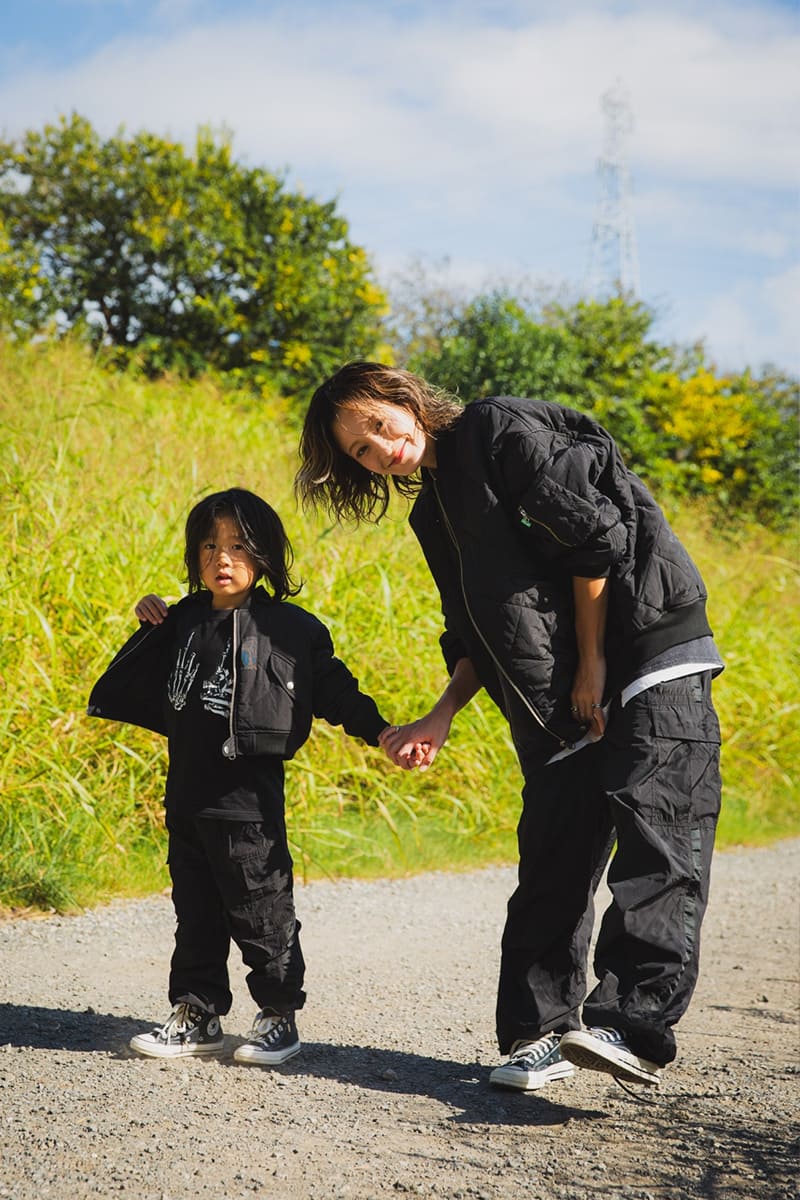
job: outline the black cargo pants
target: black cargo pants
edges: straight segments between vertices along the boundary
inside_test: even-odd
[[[256,1006],[280,1013],[292,1012],[304,1006],[304,965],[293,898],[293,874],[282,812],[270,820],[255,822],[208,817],[168,818],[169,842],[168,859],[177,924],[169,980],[169,998],[172,1005],[192,997],[220,1016],[228,1012],[232,1002],[227,964],[231,939],[235,942],[249,971],[246,982]]]
[[[520,860],[518,886],[510,900],[503,938],[497,1009],[497,1038],[502,1054],[518,1039],[533,1040],[549,1031],[562,1032],[585,1025],[619,1028],[634,1051],[663,1066],[677,1055],[673,1027],[686,1010],[697,981],[701,924],[708,898],[709,873],[720,801],[719,726],[711,700],[711,673],[705,673],[657,685],[633,698],[624,708],[615,700],[603,740],[547,767],[520,753],[525,782],[518,834]],[[617,849],[607,874],[612,898],[601,924],[593,962],[598,982],[586,998],[588,953],[594,918],[593,896],[616,838]]]

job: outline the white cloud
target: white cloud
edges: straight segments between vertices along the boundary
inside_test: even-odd
[[[249,152],[302,166],[306,160],[327,163],[347,178],[367,177],[377,169],[389,177],[417,176],[466,182],[478,162],[488,170],[506,170],[511,181],[552,179],[583,173],[598,151],[601,126],[598,98],[617,74],[626,79],[636,113],[635,156],[646,166],[695,178],[761,179],[765,185],[785,185],[796,172],[796,159],[789,151],[796,138],[800,88],[800,35],[787,29],[712,26],[705,18],[644,13],[570,16],[537,21],[519,28],[441,21],[434,15],[407,24],[378,14],[353,27],[332,10],[328,17],[318,15],[303,35],[288,17],[209,24],[159,37],[119,39],[74,68],[13,78],[0,90],[0,111],[15,113],[18,127],[40,123],[61,109],[75,107],[107,126],[120,122],[189,134],[204,120],[229,122]],[[171,7],[186,0],[163,0]]]
[[[618,76],[626,83],[636,117],[630,157],[636,192],[634,203],[643,264],[686,263],[675,304],[699,312],[699,298],[716,288],[704,311],[705,330],[727,348],[747,341],[747,329],[759,329],[757,308],[724,281],[748,276],[756,260],[776,278],[796,236],[788,214],[798,167],[800,95],[800,32],[793,16],[767,4],[664,2],[543,4],[533,0],[497,4],[442,3],[394,14],[390,5],[263,5],[263,16],[212,21],[191,14],[214,11],[208,0],[159,0],[147,19],[154,34],[119,36],[77,65],[44,72],[19,66],[0,81],[0,114],[10,135],[52,120],[61,112],[80,111],[107,135],[123,124],[192,141],[199,124],[227,125],[234,133],[237,154],[252,164],[290,172],[290,181],[326,199],[338,194],[354,235],[382,262],[396,262],[416,252],[450,256],[459,272],[490,278],[521,271],[580,278],[586,265],[595,195],[595,164],[603,139],[600,97]],[[656,272],[642,275],[646,294],[663,294],[666,284]],[[759,305],[781,307],[764,281]],[[798,340],[795,334],[778,356],[785,362]],[[747,270],[734,268],[736,256],[750,256]]]
[[[741,283],[728,292],[711,297],[698,321],[700,335],[706,337],[720,370],[733,370],[770,363],[776,364],[794,373],[800,373],[800,263],[757,283]]]

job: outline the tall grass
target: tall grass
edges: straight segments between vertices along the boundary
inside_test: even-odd
[[[715,686],[715,701],[719,712],[723,739],[723,809],[720,826],[721,844],[762,844],[800,831],[800,793],[797,786],[800,755],[800,600],[800,554],[796,529],[781,536],[763,529],[714,531],[703,514],[687,512],[675,520],[676,529],[702,569],[709,589],[709,609],[712,626],[727,666]]]
[[[104,374],[76,347],[20,351],[0,347],[0,477],[3,489],[0,633],[3,703],[0,713],[0,906],[71,908],[114,895],[142,893],[165,886],[163,817],[164,743],[145,731],[84,716],[89,687],[134,627],[133,603],[148,590],[176,599],[182,592],[182,527],[188,507],[206,491],[238,484],[265,495],[284,517],[305,585],[299,600],[329,624],[337,649],[391,721],[410,719],[428,708],[444,683],[438,605],[424,562],[399,508],[380,527],[352,530],[304,520],[292,498],[297,432],[282,401],[224,397],[210,383],[149,382]],[[482,695],[458,718],[449,743],[428,774],[399,772],[370,748],[321,723],[287,772],[288,820],[297,868],[302,875],[375,875],[513,861],[520,781],[507,727],[489,700]],[[793,772],[798,753],[796,572],[790,541],[756,532],[735,542],[717,535],[693,512],[674,521],[703,568],[712,592],[712,620],[729,667],[716,688],[724,733],[725,805],[719,840],[757,842],[800,831]]]

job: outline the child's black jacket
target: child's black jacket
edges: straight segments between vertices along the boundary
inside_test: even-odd
[[[234,690],[225,755],[275,755],[289,760],[309,736],[313,717],[319,717],[374,746],[387,723],[370,697],[359,690],[358,682],[343,662],[334,655],[330,633],[320,620],[296,604],[275,601],[261,588],[255,588],[245,605],[233,611],[233,642]],[[172,663],[171,649],[176,637],[197,623],[210,606],[211,596],[206,592],[190,595],[171,607],[162,626],[143,625],[120,650],[91,691],[87,715],[131,723],[166,735],[164,695]]]

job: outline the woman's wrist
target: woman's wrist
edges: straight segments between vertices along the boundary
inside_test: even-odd
[[[605,660],[604,648],[600,646],[588,648],[582,648],[578,646],[578,664],[580,668],[587,669],[591,669],[604,664]]]

